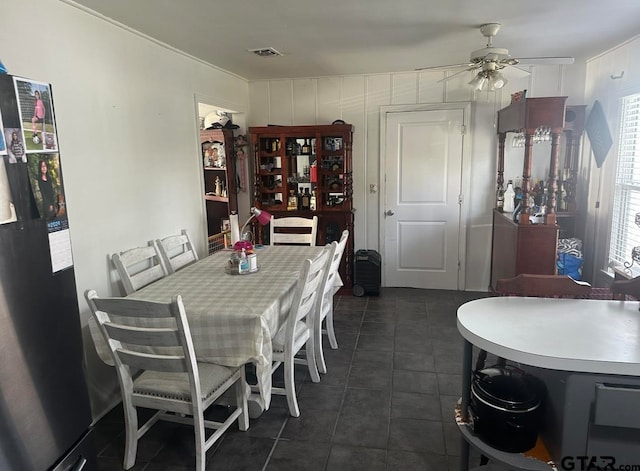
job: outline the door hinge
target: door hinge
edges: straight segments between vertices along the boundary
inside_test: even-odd
[[[464,201],[463,199],[463,195],[461,193],[458,197],[458,204],[461,205],[462,205]]]
[[[464,124],[462,125],[461,126],[460,132],[461,130],[461,135],[465,135],[466,133],[466,127]]]

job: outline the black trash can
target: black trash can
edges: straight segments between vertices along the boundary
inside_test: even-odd
[[[353,296],[375,295],[379,295],[381,282],[381,256],[376,250],[359,250],[355,252],[354,267],[354,277]]]

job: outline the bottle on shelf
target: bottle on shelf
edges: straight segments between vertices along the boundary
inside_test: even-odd
[[[304,142],[304,144],[302,146],[301,153],[304,154],[310,154],[311,148],[310,149],[309,139],[305,139]]]
[[[523,204],[522,203],[523,198],[522,185],[522,181],[520,177],[516,177],[514,184],[515,198],[515,205],[517,211],[518,206]]]
[[[295,190],[291,189],[290,191],[289,189],[289,195],[288,199],[287,210],[292,211],[294,211],[298,209],[298,198],[296,194],[295,195]]]
[[[311,196],[309,192],[309,188],[305,186],[304,191],[304,192],[301,197],[301,209],[304,210],[310,210],[310,200]]]
[[[508,213],[512,213],[515,208],[515,192],[513,188],[513,184],[511,180],[509,180],[507,186],[506,190],[504,192],[504,196],[503,211]]]
[[[531,189],[529,195],[534,198],[532,199],[534,200],[533,205],[531,203],[530,206],[537,205],[539,200],[540,186],[540,180],[536,178],[533,188]]]
[[[541,181],[540,186],[540,192],[539,199],[540,213],[542,214],[546,214],[546,209],[548,202],[547,188],[545,186],[544,181]]]
[[[315,190],[312,190],[310,200],[310,207],[309,209],[313,211],[316,211],[317,207],[316,198],[316,194]]]
[[[560,189],[558,192],[558,201],[557,203],[559,212],[560,211],[567,211],[568,209],[567,195],[566,188],[566,182],[562,181],[561,182]]]
[[[317,181],[317,164],[315,160],[311,165],[310,168],[310,182],[312,183],[316,183]]]
[[[504,212],[504,190],[502,186],[503,185],[499,185],[496,192],[496,207],[499,212]]]

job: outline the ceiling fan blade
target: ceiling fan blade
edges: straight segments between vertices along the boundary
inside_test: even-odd
[[[436,83],[439,83],[448,81],[458,76],[467,72],[475,70],[479,68],[480,67],[474,66],[473,66],[457,72],[442,79],[437,81]]]
[[[468,67],[473,64],[468,63],[454,64],[448,65],[434,66],[418,68],[414,69],[415,71],[430,70],[441,70],[453,68],[464,67]]]
[[[524,65],[566,65],[573,64],[576,60],[572,57],[534,57],[530,58],[517,58],[519,64]]]
[[[505,74],[514,79],[523,78],[528,76],[532,73],[531,72],[527,70],[521,68],[510,64],[505,64],[505,67],[506,66],[504,70]]]

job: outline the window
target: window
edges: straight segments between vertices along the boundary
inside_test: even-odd
[[[609,256],[610,262],[621,265],[632,262],[632,251],[635,247],[640,246],[640,93],[624,97],[622,105],[622,113],[620,123],[620,133],[618,147],[618,156],[615,183],[614,204],[612,218],[612,229]]]

